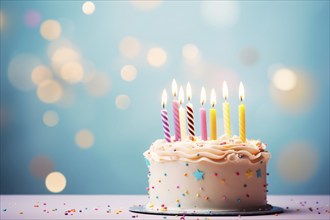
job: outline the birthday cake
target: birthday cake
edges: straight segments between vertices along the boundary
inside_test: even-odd
[[[168,142],[164,139],[156,140],[144,154],[149,170],[148,174],[149,182],[148,192],[149,196],[149,201],[146,207],[148,209],[163,212],[168,210],[193,211],[207,210],[212,211],[237,211],[260,210],[266,207],[267,203],[267,173],[266,169],[270,154],[266,149],[266,145],[258,140],[247,140],[243,143],[238,136],[228,137],[226,134],[214,140],[201,140],[198,136],[193,140],[186,140],[182,141]]]

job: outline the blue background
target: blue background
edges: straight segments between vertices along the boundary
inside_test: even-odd
[[[208,98],[212,87],[216,89],[219,133],[223,133],[221,117],[222,89],[223,80],[228,81],[233,133],[238,134],[238,85],[241,80],[246,89],[247,127],[247,137],[260,139],[267,143],[272,156],[268,168],[270,173],[269,180],[269,194],[329,194],[329,1],[298,1],[236,2],[233,9],[239,16],[232,24],[224,18],[225,24],[210,21],[202,12],[205,2],[162,2],[154,9],[142,10],[129,1],[94,1],[96,11],[88,16],[81,11],[83,1],[1,1],[2,24],[1,35],[1,194],[48,193],[44,180],[33,175],[31,164],[35,157],[45,156],[53,165],[51,170],[58,171],[64,174],[68,183],[61,193],[76,194],[146,194],[147,170],[142,154],[155,140],[163,137],[160,115],[160,102],[162,89],[166,88],[171,101],[171,82],[174,77],[180,85],[191,81],[193,93],[192,101],[197,113],[201,86],[206,86]],[[67,106],[56,103],[47,104],[41,101],[36,94],[37,87],[24,91],[17,89],[8,79],[10,61],[20,54],[30,54],[38,58],[44,65],[52,66],[46,50],[51,42],[41,37],[39,30],[41,23],[48,19],[55,19],[62,25],[61,39],[66,39],[78,48],[84,66],[91,61],[95,69],[106,74],[110,82],[110,89],[104,96],[96,97],[89,94],[84,83],[69,84],[59,78],[60,84],[74,93],[72,103]],[[280,64],[294,71],[298,80],[304,81],[299,91],[291,94],[282,93],[273,86],[274,64]],[[136,58],[124,57],[119,48],[120,43],[126,36],[132,36],[140,41],[142,48]],[[166,51],[167,57],[165,64],[159,67],[151,66],[146,59],[148,50],[153,47],[161,47]],[[187,64],[182,54],[182,47],[190,42],[198,47],[201,59],[196,66]],[[94,144],[88,149],[80,149],[75,142],[75,135],[81,129],[88,129],[94,136]],[[119,74],[125,64],[133,64],[138,72],[136,79],[131,82],[124,81]],[[296,157],[293,161],[281,159],[289,148],[298,144],[308,145],[309,153],[299,152],[290,156]],[[60,120],[56,126],[48,127],[43,122],[43,114],[49,110],[56,111]],[[130,106],[123,111],[114,103],[119,94],[127,94],[130,99]],[[40,21],[35,25],[27,25],[25,19],[29,9],[39,13]],[[293,172],[302,173],[303,179],[289,179],[280,163],[294,167]],[[305,175],[302,166],[310,163],[316,166]],[[247,47],[247,57],[253,57],[251,62],[242,54]],[[200,129],[196,114],[196,130]],[[287,102],[280,101],[289,97]],[[172,114],[169,120],[172,126]]]

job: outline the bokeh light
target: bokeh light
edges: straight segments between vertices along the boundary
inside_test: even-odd
[[[247,48],[242,48],[239,53],[239,59],[241,63],[242,64],[246,66],[251,66],[257,63],[259,59],[259,53],[257,49],[252,47],[245,47]]]
[[[201,4],[201,13],[204,20],[209,24],[213,26],[220,27],[231,27],[235,25],[239,19],[239,3],[236,1],[202,1]]]
[[[167,57],[166,53],[164,49],[158,47],[154,47],[149,50],[147,56],[147,60],[150,65],[155,67],[159,67],[165,64]]]
[[[190,61],[194,61],[199,58],[200,55],[199,50],[196,45],[192,44],[188,44],[184,45],[184,46],[182,50],[182,54],[185,60],[189,62]]]
[[[48,174],[45,180],[45,184],[47,189],[51,192],[54,193],[58,193],[64,190],[66,186],[66,182],[67,182],[65,177],[62,173],[58,172],[52,172]]]
[[[55,40],[59,38],[61,34],[61,26],[59,22],[55,20],[47,20],[43,22],[40,27],[40,33],[43,38],[50,41]]]
[[[57,125],[59,121],[59,117],[57,113],[54,111],[48,110],[50,111],[46,111],[43,116],[43,121],[46,126],[53,127]]]
[[[120,43],[119,48],[120,51],[123,56],[128,58],[132,58],[137,57],[141,50],[141,45],[138,39],[137,39],[133,37],[129,36],[124,38],[123,38]]]
[[[126,65],[121,68],[121,76],[123,80],[128,81],[132,81],[136,78],[137,74],[137,68],[136,70],[135,66],[131,65]]]
[[[53,163],[51,159],[45,156],[38,156],[34,158],[33,158],[30,163],[30,171],[32,175],[39,179],[44,179],[47,175],[53,171],[54,167]]]
[[[77,132],[75,137],[75,141],[78,147],[85,149],[87,149],[91,147],[94,143],[94,137],[93,133],[89,130],[85,129],[83,129]]]
[[[297,78],[295,72],[289,69],[278,69],[273,76],[273,82],[276,88],[280,89],[278,90],[288,91],[292,90],[296,86],[297,80]]]
[[[273,101],[283,110],[289,113],[297,114],[307,112],[315,105],[313,105],[318,99],[319,95],[319,91],[315,84],[314,79],[308,74],[298,71],[289,70],[282,72],[275,71],[275,74],[273,74],[273,82],[270,86],[270,95]],[[278,75],[276,74],[281,73]]]
[[[60,74],[62,79],[69,83],[75,84],[76,83],[80,82],[83,78],[84,74],[84,70],[82,66],[79,62],[75,61],[72,61],[64,63],[60,69]]]
[[[40,60],[34,56],[33,55],[25,54],[21,54],[12,59],[10,63],[9,62],[8,72],[8,76],[9,80],[13,86],[14,86],[18,89],[23,91],[27,91],[33,89],[34,85],[31,79],[31,73],[34,68],[40,64]]]
[[[134,7],[140,10],[146,10],[144,11],[152,10],[158,7],[159,7],[162,2],[161,0],[151,0],[153,1],[147,0],[130,0],[130,1]]]
[[[84,2],[82,6],[82,10],[84,14],[89,15],[93,14],[95,10],[95,6],[93,2],[89,1],[85,1],[87,2]]]
[[[32,72],[31,76],[32,82],[36,85],[38,85],[47,80],[49,80],[53,78],[52,73],[50,69],[46,66],[42,65],[39,65],[33,69]]]
[[[0,10],[0,30],[2,30],[4,26],[5,22],[4,18],[5,19],[4,13]]]
[[[282,178],[290,182],[305,182],[309,180],[315,173],[317,169],[318,165],[318,152],[316,146],[304,141],[297,141],[289,144],[285,146],[280,153],[277,158],[277,168],[279,173]]]
[[[37,89],[37,95],[40,100],[45,103],[54,103],[58,101],[59,101],[62,96],[63,90],[62,92],[62,87],[57,81],[53,80],[47,80],[40,84]]]
[[[35,10],[30,10],[26,12],[24,19],[25,25],[28,27],[37,27],[39,24],[41,20],[41,16],[39,12]]]
[[[95,73],[95,74],[90,76],[86,83],[86,87],[88,94],[92,95],[90,96],[98,97],[105,96],[108,92],[109,91],[111,86],[111,82],[109,77],[107,74],[101,73]]]
[[[117,107],[118,108],[122,110],[124,110],[128,109],[131,103],[130,97],[128,95],[122,94],[120,96],[119,94],[116,98],[115,103]]]

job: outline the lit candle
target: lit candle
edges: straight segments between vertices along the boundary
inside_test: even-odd
[[[214,107],[216,103],[216,97],[214,89],[212,89],[211,94],[210,101],[212,108],[210,110],[210,138],[211,140],[215,140],[217,139],[217,135],[216,118],[216,109]]]
[[[161,115],[163,127],[164,136],[166,141],[169,142],[171,142],[170,130],[168,120],[168,113],[166,109],[165,108],[167,101],[167,94],[165,89],[164,88],[162,95],[162,106]]]
[[[172,93],[174,97],[174,98],[172,102],[173,115],[174,119],[175,136],[175,140],[177,141],[181,139],[180,131],[180,127],[179,110],[179,103],[177,99],[176,100],[177,92],[177,85],[175,79],[173,79],[172,86]]]
[[[223,95],[225,102],[224,100],[223,106],[223,110],[224,128],[225,134],[229,137],[231,137],[230,117],[230,105],[228,101],[227,102],[228,94],[228,89],[227,84],[224,80],[223,85]]]
[[[206,102],[206,94],[205,89],[206,88],[202,87],[201,94],[201,106],[200,111],[201,123],[200,121],[201,125],[201,139],[205,141],[207,140],[207,130],[206,115],[206,111],[204,107],[204,103]]]
[[[244,97],[244,88],[242,82],[240,82],[239,89],[239,96],[241,103],[239,106],[239,130],[240,140],[241,138],[242,142],[246,142],[246,134],[245,117],[245,107],[243,103],[242,104]]]
[[[190,103],[191,95],[191,87],[189,81],[187,84],[186,91],[188,102],[188,104],[186,106],[187,112],[188,128],[190,139],[192,139],[193,140],[195,135],[194,120],[194,115],[193,106],[191,102]]]
[[[181,140],[185,140],[187,139],[186,128],[186,122],[185,109],[182,107],[184,99],[184,94],[182,86],[180,86],[179,95],[180,108],[179,109],[180,126]]]

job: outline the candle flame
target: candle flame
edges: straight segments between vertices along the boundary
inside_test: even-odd
[[[177,84],[175,79],[173,79],[172,84],[172,93],[175,98],[177,94]]]
[[[215,106],[216,102],[216,96],[214,88],[213,90],[212,88],[211,93],[210,102],[213,108]]]
[[[206,101],[206,92],[204,87],[202,87],[201,92],[201,100],[200,98],[201,105],[205,105],[204,104]]]
[[[239,96],[241,103],[243,101],[244,97],[244,87],[242,82],[240,82],[239,89]]]
[[[226,81],[224,81],[223,84],[223,97],[225,100],[226,101],[228,97],[228,87]]]
[[[166,89],[164,89],[162,95],[162,107],[165,108],[167,101],[167,94]]]
[[[189,82],[187,83],[186,92],[188,101],[190,101],[191,97],[191,86]]]
[[[182,106],[184,99],[184,93],[183,88],[184,87],[180,86],[179,93],[179,101]]]

